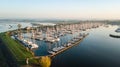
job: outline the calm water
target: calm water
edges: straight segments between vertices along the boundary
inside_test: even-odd
[[[92,29],[90,32],[90,35],[85,38],[80,44],[62,53],[58,55],[54,58],[53,58],[51,67],[120,67],[120,40],[119,38],[115,38],[109,37],[110,32],[111,33],[115,33],[114,30],[119,27],[115,26],[111,26],[107,28],[103,27],[101,27],[96,29]]]
[[[29,23],[21,22],[1,22],[0,20],[0,32],[6,32],[6,31],[18,29],[17,25],[20,24],[22,25],[22,28],[24,28],[28,26],[33,26]],[[11,26],[11,27],[10,28],[10,26]]]

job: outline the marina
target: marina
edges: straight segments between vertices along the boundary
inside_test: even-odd
[[[22,43],[25,47],[34,52],[35,56],[51,56],[51,57],[55,56],[60,53],[61,53],[70,48],[74,46],[75,45],[79,44],[81,40],[82,41],[89,33],[89,30],[92,29],[97,28],[105,24],[101,23],[78,23],[76,24],[53,24],[49,25],[51,24],[46,25],[42,24],[43,25],[39,24],[33,24],[32,27],[26,27],[25,30],[26,28],[26,33],[23,33],[21,27],[22,26],[18,26],[17,34],[12,36],[12,38],[16,39]],[[45,44],[40,44],[43,43]],[[44,50],[43,48],[44,46]]]

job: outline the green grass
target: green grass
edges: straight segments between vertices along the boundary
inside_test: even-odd
[[[20,65],[24,65],[25,63],[26,58],[30,58],[33,57],[32,53],[31,52],[26,50],[26,49],[22,44],[15,40],[11,38],[8,34],[4,33],[0,33],[0,38],[2,38],[2,40],[11,52],[13,55],[17,60]],[[33,59],[29,60],[33,62],[29,62],[32,63],[38,63]]]

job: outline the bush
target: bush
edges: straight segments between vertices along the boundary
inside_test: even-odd
[[[43,67],[50,67],[51,63],[51,59],[47,56],[42,56],[44,57],[40,57],[39,62],[40,66]]]

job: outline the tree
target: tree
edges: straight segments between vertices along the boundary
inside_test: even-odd
[[[19,24],[17,25],[19,30],[20,28],[21,30],[21,26],[23,25]]]
[[[40,57],[39,62],[39,63],[41,67],[50,67],[51,63],[51,61],[50,57],[46,56],[42,56],[44,57]]]
[[[22,38],[21,35],[21,29],[22,25],[20,24],[17,25],[18,29],[18,37],[21,38]]]

